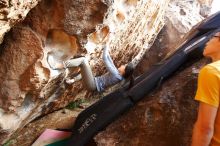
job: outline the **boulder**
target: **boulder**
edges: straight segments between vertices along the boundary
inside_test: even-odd
[[[65,77],[71,77],[76,73],[77,69],[63,70],[53,70],[50,65],[64,61],[79,54],[84,55],[88,58],[94,75],[100,75],[105,73],[106,71],[101,58],[103,44],[107,44],[110,48],[110,54],[117,67],[132,61],[137,67],[135,74],[140,74],[147,70],[151,65],[159,61],[182,42],[183,36],[198,22],[202,20],[209,10],[200,8],[212,2],[191,1],[183,0],[185,1],[165,0],[161,1],[147,0],[127,0],[114,1],[110,0],[96,0],[91,2],[85,1],[66,0],[62,1],[56,0],[41,0],[40,2],[36,1],[12,3],[4,1],[0,2],[0,6],[9,9],[16,9],[16,13],[4,13],[4,17],[9,18],[10,14],[16,14],[16,18],[12,21],[20,23],[12,23],[11,19],[5,19],[2,26],[7,27],[3,34],[14,26],[6,35],[3,42],[0,47],[0,63],[1,67],[0,72],[0,118],[0,142],[2,143],[6,140],[17,130],[21,130],[24,126],[37,117],[44,115],[64,107],[70,102],[80,98],[100,98],[118,87],[109,88],[105,93],[88,92],[83,86],[81,80],[70,85],[65,82]],[[56,32],[58,44],[48,45],[48,35],[50,31]],[[30,12],[26,15],[31,8],[33,8]]]

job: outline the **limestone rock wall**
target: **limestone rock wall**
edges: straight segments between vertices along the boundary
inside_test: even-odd
[[[196,119],[197,113],[197,108],[198,104],[194,101],[195,92],[196,90],[198,70],[203,66],[208,63],[208,60],[202,60],[195,63],[190,62],[191,66],[184,65],[173,77],[168,80],[161,86],[156,88],[151,94],[146,97],[126,113],[98,134],[94,138],[98,146],[137,146],[141,145],[146,146],[179,146],[181,145],[186,146],[190,145],[193,125]],[[183,40],[185,35],[197,22],[202,20],[210,11],[211,1],[171,1],[166,12],[166,22],[164,27],[158,36],[152,47],[150,49],[144,56],[142,61],[138,64],[137,71],[140,74],[148,70],[151,65],[159,61],[169,54],[174,51],[175,47],[179,45]],[[187,68],[184,71],[183,68]]]
[[[117,145],[124,146],[137,146],[141,145],[146,146],[178,146],[183,145],[185,146],[190,145],[191,141],[192,128],[197,116],[197,104],[194,100],[197,82],[197,76],[198,70],[209,62],[206,60],[202,60],[202,61],[195,63],[191,66],[184,66],[188,68],[184,70],[178,70],[180,71],[161,86],[156,88],[153,93],[146,97],[127,113],[107,127],[106,129],[95,136],[95,142],[100,146],[113,146]],[[164,58],[171,51],[183,41],[183,37],[189,30],[195,24],[203,19],[205,15],[209,13],[209,9],[204,10],[203,8],[206,4],[201,5],[200,1],[171,1],[166,12],[166,22],[164,27],[158,36],[152,47],[150,49],[144,56],[143,60],[138,65],[138,74],[140,74],[147,70],[153,64]],[[208,8],[211,5],[206,3]]]
[[[33,119],[41,115],[63,107],[76,98],[85,98],[93,95],[84,89],[81,82],[77,82],[73,84],[69,85],[65,83],[65,77],[73,76],[76,70],[53,70],[51,66],[55,65],[77,54],[84,54],[90,61],[91,66],[95,75],[103,74],[106,71],[100,58],[102,52],[101,47],[104,43],[110,46],[110,52],[117,66],[123,63],[130,61],[136,57],[135,62],[138,63],[147,49],[149,49],[158,32],[159,32],[164,24],[163,16],[169,1],[168,0],[160,1],[123,1],[102,1],[98,0],[89,2],[69,0],[62,1],[56,0],[41,0],[37,6],[30,11],[24,21],[20,22],[24,17],[16,19],[17,24],[5,35],[3,43],[1,44],[0,59],[0,65],[2,66],[0,70],[0,107],[0,142],[6,141],[15,130],[20,129]],[[52,32],[53,39],[50,38],[49,32]],[[125,39],[130,36],[129,42]],[[24,11],[20,10],[17,14]],[[127,52],[126,56],[123,52]],[[142,49],[141,45],[145,46]],[[139,51],[142,54],[138,55]]]
[[[156,63],[165,57],[170,54],[183,42],[188,31],[197,23],[204,19],[204,16],[200,14],[202,13],[200,12],[209,13],[210,9],[203,10],[201,7],[204,5],[210,6],[211,2],[210,1],[205,3],[204,1],[189,1],[185,0],[183,1],[179,1],[171,0],[169,4],[165,16],[165,25],[162,30],[159,34],[154,43],[149,50],[144,56],[142,60],[138,65],[138,74],[140,74],[147,70],[151,65]]]
[[[1,0],[0,3],[0,44],[2,43],[5,33],[9,31],[11,27],[13,27],[15,24],[24,19],[27,14],[31,9],[37,5],[40,0],[33,0],[29,1],[23,0],[10,0],[12,1],[6,0]]]

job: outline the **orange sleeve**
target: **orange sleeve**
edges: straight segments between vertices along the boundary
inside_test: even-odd
[[[203,68],[202,68],[199,74],[198,81],[198,86],[195,98],[197,100],[213,106],[216,107],[220,106],[219,105],[219,95],[220,74],[214,67],[207,65]]]

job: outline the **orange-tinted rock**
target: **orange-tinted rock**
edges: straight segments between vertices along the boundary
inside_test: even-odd
[[[33,31],[28,28],[20,27],[16,27],[11,31],[10,35],[7,35],[2,47],[0,59],[0,67],[1,65],[0,72],[1,77],[0,80],[0,106],[7,111],[14,111],[17,107],[21,105],[27,93],[35,95],[40,90],[37,86],[41,79],[38,78],[36,73],[34,64],[40,60],[43,52],[41,42],[37,35]]]
[[[65,31],[72,35],[76,35],[80,38],[79,40],[81,44],[85,44],[87,40],[87,35],[92,32],[95,31],[95,26],[102,23],[103,21],[104,14],[105,14],[107,10],[107,6],[100,0],[86,1],[64,0],[65,13],[64,22],[64,27]]]
[[[33,8],[27,16],[26,18],[21,25],[30,27],[32,30],[36,32],[43,41],[44,42],[49,29],[63,29],[63,24],[64,14],[64,3],[63,1],[55,0],[43,0],[34,8]]]
[[[19,22],[20,22],[25,18],[27,14],[31,9],[37,5],[39,0],[24,1],[16,0],[11,1],[5,0],[1,0],[0,3],[0,44],[2,43],[5,33],[9,31],[13,26]]]

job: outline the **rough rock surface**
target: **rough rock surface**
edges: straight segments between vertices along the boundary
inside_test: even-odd
[[[14,111],[16,107],[21,106],[21,105],[25,99],[25,93],[28,92],[29,96],[32,100],[36,100],[35,94],[40,91],[36,89],[39,89],[43,85],[41,80],[43,79],[42,76],[38,75],[34,67],[41,66],[40,60],[42,56],[43,52],[41,42],[37,35],[29,28],[21,27],[14,27],[11,32],[12,35],[10,37],[6,37],[5,43],[2,45],[1,52],[2,50],[0,61],[1,68],[0,71],[1,79],[0,88],[1,86],[0,95],[2,98],[0,102],[0,106],[4,109]],[[46,68],[45,71],[42,67],[42,72],[46,72]],[[47,78],[49,77],[45,77],[45,79]],[[43,81],[46,82],[46,80]]]
[[[101,59],[99,59],[101,53],[100,44],[106,41],[108,45],[111,40],[112,55],[114,60],[118,59],[116,66],[129,61],[133,58],[132,54],[136,54],[141,51],[149,48],[149,45],[143,49],[142,47],[134,48],[129,47],[123,48],[117,47],[118,43],[122,46],[127,43],[125,39],[132,26],[140,25],[137,29],[146,27],[151,32],[143,44],[151,44],[156,35],[163,26],[163,17],[165,10],[168,1],[155,2],[149,0],[148,3],[143,1],[122,1],[120,4],[112,3],[107,7],[108,2],[95,1],[90,3],[86,3],[77,1],[68,1],[68,4],[63,1],[59,1],[43,0],[28,14],[26,19],[21,23],[17,24],[18,30],[16,28],[8,33],[2,45],[1,54],[2,66],[6,66],[1,70],[1,119],[0,123],[1,127],[1,142],[5,136],[10,136],[16,129],[21,128],[29,122],[38,116],[60,108],[66,105],[75,98],[79,98],[91,96],[92,95],[84,90],[81,82],[74,83],[73,85],[66,85],[64,78],[68,73],[67,71],[53,71],[48,63],[48,58],[52,64],[69,58],[77,53],[86,53],[86,56],[91,59],[90,63],[95,74],[102,74],[106,70],[102,67],[97,70],[93,65],[102,66]],[[56,36],[63,36],[57,38],[58,44],[53,45],[48,45],[47,33],[53,29]],[[138,34],[134,31],[129,33],[137,37],[137,39],[131,39],[129,43],[134,44],[140,44],[142,34],[146,34],[146,32]],[[145,21],[151,22],[141,26],[142,22],[134,21],[140,19],[137,14],[137,10],[141,10],[139,14],[149,17]],[[86,13],[79,13],[74,15],[70,15],[71,11],[82,8]],[[127,11],[120,12],[119,16],[112,12],[111,10],[118,12],[118,5]],[[114,37],[115,33],[120,36],[125,36],[122,41],[118,41],[118,37]],[[125,56],[121,53],[130,48],[129,54]],[[94,46],[93,52],[89,52],[88,49],[92,50],[89,46]],[[122,20],[118,20],[115,16],[119,17],[124,16]],[[99,6],[103,7],[103,11],[98,11]],[[89,35],[87,43],[84,39]],[[18,68],[18,64],[22,64],[22,68]],[[112,20],[115,24],[108,25]],[[112,27],[116,28],[117,24],[117,30],[111,30]],[[96,25],[104,21],[105,24]],[[146,7],[152,7],[152,9],[146,9]],[[6,120],[13,121],[7,123]],[[123,26],[120,28],[118,23]],[[124,29],[125,26],[130,29]],[[73,35],[69,37],[68,33]],[[68,38],[71,38],[69,43]],[[12,81],[7,80],[12,78]],[[87,45],[89,43],[92,45]],[[110,34],[111,38],[109,39]]]
[[[157,88],[153,93],[146,97],[127,113],[113,123],[95,137],[95,142],[100,146],[137,146],[141,145],[146,146],[183,146],[190,145],[191,140],[192,128],[196,118],[197,112],[197,103],[193,100],[196,91],[197,75],[199,69],[207,63],[207,60],[202,60],[183,70],[167,81],[160,87]],[[154,44],[151,48],[145,55],[143,59],[139,64],[137,69],[139,74],[140,74],[147,70],[153,64],[159,61],[166,56],[169,51],[173,52],[173,49],[181,43],[184,35],[199,21],[200,21],[207,15],[208,11],[201,8],[201,7],[205,7],[205,4],[199,5],[199,3],[195,1],[172,1],[169,5],[169,7],[166,13],[166,22],[165,26],[159,34]],[[209,6],[211,4],[205,3]],[[205,15],[199,15],[201,14],[207,14]]]
[[[28,111],[32,108],[33,104],[32,104],[38,97],[41,88],[46,82],[48,78],[48,70],[42,67],[40,60],[42,56],[42,47],[40,39],[38,37],[31,29],[23,27],[14,27],[11,31],[11,36],[6,38],[4,43],[2,44],[0,62],[1,66],[0,73],[0,81],[1,79],[0,88],[1,88],[0,93],[1,100],[0,104],[1,108],[1,117],[0,121],[1,125],[1,129],[17,129],[19,125],[22,121],[22,117],[26,116],[30,113]],[[11,112],[7,114],[8,111],[12,111]],[[16,108],[20,106],[20,109]],[[16,115],[20,114],[21,116]]]
[[[5,33],[9,31],[15,24],[24,19],[27,14],[31,9],[37,5],[40,0],[33,0],[29,1],[25,0],[10,0],[12,1],[5,0],[1,0],[0,3],[0,44],[2,43]]]
[[[0,113],[1,117],[0,124],[0,142],[7,139],[16,129],[20,129],[29,122],[40,115],[44,114],[63,107],[76,98],[83,98],[93,96],[101,96],[101,94],[87,92],[83,87],[81,82],[77,82],[71,85],[65,84],[64,76],[71,76],[72,74],[67,71],[55,71],[51,69],[46,59],[52,56],[52,64],[69,58],[79,53],[85,54],[90,60],[90,64],[95,75],[103,74],[105,70],[100,58],[101,52],[101,46],[105,41],[111,48],[110,53],[117,66],[131,61],[137,64],[144,56],[146,65],[142,68],[137,69],[143,71],[151,65],[164,57],[173,47],[179,43],[176,39],[181,40],[182,36],[197,22],[202,20],[201,11],[201,4],[197,1],[171,1],[169,8],[166,12],[166,25],[154,45],[149,52],[145,54],[152,44],[157,34],[161,29],[164,23],[163,18],[168,0],[158,2],[153,0],[143,1],[130,0],[128,1],[104,1],[98,0],[87,3],[80,1],[69,0],[63,1],[42,0],[27,16],[25,20],[17,25],[14,29],[7,34],[1,47],[0,62],[1,66],[5,66],[1,70],[0,78],[1,94],[0,100],[1,108]],[[47,33],[51,30],[59,30],[58,33],[65,38],[71,37],[71,43],[65,41],[65,47],[57,45],[51,46],[47,46]],[[75,12],[82,9],[84,13],[75,13],[71,16],[71,12]],[[101,6],[103,10],[97,10]],[[5,121],[16,121],[6,123]],[[72,47],[67,47],[70,43]],[[190,13],[193,9],[193,15]],[[22,67],[18,66],[22,63]]]
[[[64,25],[64,28],[66,32],[72,35],[77,35],[81,44],[85,44],[87,41],[87,35],[95,31],[95,26],[99,24],[102,24],[103,20],[103,14],[105,14],[108,8],[106,4],[99,0],[87,1],[80,1],[64,0],[64,4],[65,3],[69,5],[65,5],[65,12],[64,10],[65,16],[63,21]]]

